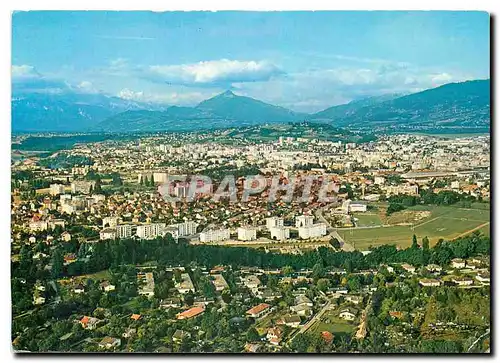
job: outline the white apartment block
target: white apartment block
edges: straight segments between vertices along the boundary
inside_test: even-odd
[[[208,230],[201,233],[200,234],[200,241],[203,242],[211,242],[222,241],[230,239],[230,230],[228,229],[221,229],[219,230]]]
[[[170,225],[169,224],[168,228],[175,232],[176,231],[177,232],[175,237],[189,236],[190,235],[196,234],[196,230],[198,225],[196,222],[192,221],[186,221],[186,222]]]
[[[102,220],[102,227],[107,227],[114,228],[118,225],[119,219],[119,217],[113,216],[107,216],[109,217],[104,217]]]
[[[48,229],[48,222],[46,221],[33,221],[29,223],[29,229],[32,231],[44,231]]]
[[[116,229],[112,228],[106,228],[100,231],[100,240],[116,239],[117,233]]]
[[[88,194],[95,186],[95,181],[91,181],[79,180],[80,181],[75,181],[71,183],[71,190],[73,194],[75,193],[79,193]]]
[[[238,239],[238,240],[245,241],[255,240],[257,238],[256,235],[256,228],[248,227],[240,227],[237,229]]]
[[[129,238],[132,237],[132,225],[128,224],[124,225],[117,225],[116,228],[116,234],[117,238],[121,238],[121,239],[125,238]]]
[[[283,218],[275,217],[269,217],[271,218],[266,218],[266,227],[269,229],[278,227],[282,227],[284,226],[284,222]]]
[[[314,219],[314,217],[312,216],[307,215],[303,215],[295,218],[295,225],[298,229],[300,227],[305,227],[313,225]]]
[[[137,230],[136,234],[138,238],[143,239],[153,239],[157,237],[162,235],[165,229],[165,224],[163,223],[153,223],[151,224],[146,224],[137,226]]]
[[[77,209],[69,200],[69,202],[65,201],[65,202],[61,204],[61,212],[64,213],[70,214],[74,213]]]
[[[387,186],[386,190],[386,194],[389,195],[396,195],[403,194],[414,195],[418,195],[418,185],[404,184],[403,185],[391,186]]]
[[[154,172],[153,175],[153,179],[155,183],[166,183],[168,180],[168,173],[164,172]]]
[[[64,192],[64,185],[60,184],[51,184],[49,193],[54,196],[65,193]]]
[[[274,227],[270,228],[271,239],[282,241],[290,238],[290,229],[282,226],[280,227]]]
[[[318,223],[310,226],[303,227],[299,227],[298,229],[299,237],[303,239],[315,238],[320,237],[326,235],[327,232],[325,223]]]

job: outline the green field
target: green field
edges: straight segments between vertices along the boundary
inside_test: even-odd
[[[362,227],[371,226],[381,226],[382,222],[379,215],[374,213],[366,213],[364,214],[355,214],[353,215],[355,219],[356,226]]]
[[[426,210],[431,212],[430,216],[417,222],[413,226],[409,225],[399,225],[384,227],[364,228],[342,229],[338,229],[340,236],[349,243],[353,244],[356,249],[366,249],[370,246],[374,246],[384,244],[395,244],[403,247],[407,247],[411,245],[413,233],[420,240],[427,235],[432,245],[436,243],[441,238],[446,240],[450,240],[471,232],[476,229],[484,233],[489,235],[489,227],[490,215],[489,204],[478,204],[472,209],[459,208],[451,206],[415,206],[407,210],[419,211]]]
[[[346,334],[350,335],[357,329],[358,321],[356,320],[352,322],[344,320],[338,317],[338,311],[332,311],[324,315],[321,319],[321,321],[315,323],[311,328],[307,330],[307,334],[314,336],[318,336],[323,331],[328,331],[334,335],[342,334]]]

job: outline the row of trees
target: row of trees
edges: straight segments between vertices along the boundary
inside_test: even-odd
[[[296,270],[303,268],[312,268],[318,264],[324,267],[344,268],[349,272],[362,269],[377,268],[381,264],[407,262],[418,267],[430,263],[446,265],[454,258],[466,258],[480,254],[490,254],[490,238],[477,232],[450,242],[440,241],[430,249],[428,239],[424,238],[420,244],[414,236],[412,246],[406,249],[398,250],[395,245],[383,245],[372,249],[372,253],[365,256],[360,252],[335,251],[330,248],[324,247],[299,255],[283,254],[245,247],[231,247],[200,245],[190,245],[182,241],[176,243],[170,235],[152,240],[123,239],[98,242],[91,245],[81,244],[78,250],[79,260],[67,266],[61,267],[63,254],[58,248],[51,255],[53,269],[52,274],[54,278],[65,275],[71,276],[95,272],[128,264],[135,264],[151,261],[156,261],[162,264],[186,264],[193,262],[199,265],[210,267],[218,265],[247,266],[278,268],[289,266]],[[13,275],[30,278],[29,270],[32,263],[31,258],[32,251],[26,247],[20,252],[20,261],[14,264]]]

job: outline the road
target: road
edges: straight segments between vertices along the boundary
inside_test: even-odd
[[[352,245],[344,240],[339,234],[336,229],[337,228],[332,227],[331,225],[326,219],[323,215],[323,210],[325,207],[316,210],[316,216],[321,222],[326,224],[327,226],[327,230],[330,236],[337,239],[340,243],[342,248],[342,250],[349,252],[354,251],[355,249]]]
[[[322,316],[330,307],[332,303],[330,302],[329,302],[325,304],[325,306],[308,322],[291,338],[289,342],[290,342],[298,335],[302,334],[308,330],[313,324],[319,320]]]
[[[490,329],[488,328],[486,332],[477,338],[470,346],[467,351],[468,352],[470,352],[471,349],[484,337],[490,333]]]

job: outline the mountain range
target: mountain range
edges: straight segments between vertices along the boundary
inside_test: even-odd
[[[457,83],[451,83],[435,88],[407,95],[398,95],[394,94],[370,97],[345,104],[331,107],[314,114],[299,113],[251,98],[237,95],[230,90],[202,102],[195,107],[182,107],[176,106],[166,107],[130,101],[98,94],[46,94],[36,93],[18,96],[12,99],[12,131],[117,131],[121,132],[134,131],[181,131],[254,125],[269,123],[284,123],[298,121],[314,121],[331,123],[337,126],[362,127],[369,125],[390,127],[396,125],[452,127],[457,128],[489,128],[490,120],[490,80],[476,80]]]

